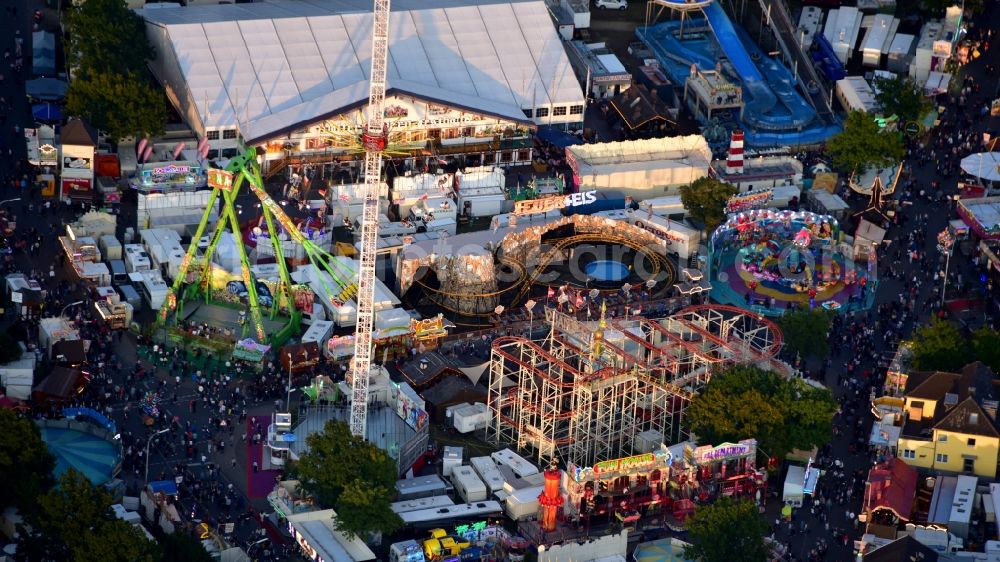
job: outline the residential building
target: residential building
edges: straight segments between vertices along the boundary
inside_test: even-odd
[[[1000,455],[1000,432],[996,423],[997,402],[992,399],[992,372],[979,361],[968,365],[958,373],[940,372],[912,372],[899,379],[903,386],[899,398],[886,398],[875,406],[880,409],[880,422],[873,431],[872,443],[884,446],[912,466],[929,471],[953,474],[966,474],[992,479],[996,476],[998,459]],[[894,407],[885,410],[885,400],[896,403]]]
[[[885,545],[864,554],[862,560],[866,562],[897,562],[902,561],[925,562],[936,562],[939,557],[938,553],[923,544],[911,536],[905,536]]]

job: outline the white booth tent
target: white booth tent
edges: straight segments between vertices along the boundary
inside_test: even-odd
[[[170,87],[172,102],[194,129],[228,130],[238,128],[248,145],[276,138],[320,120],[347,113],[368,99],[371,46],[371,3],[363,0],[341,0],[337,2],[264,1],[245,4],[181,6],[148,4],[140,10],[158,58],[150,66],[159,81]],[[539,116],[537,123],[571,123],[580,121],[579,115],[554,115],[552,109],[584,104],[584,94],[542,0],[484,1],[471,4],[443,0],[396,0],[390,17],[387,85],[390,96],[397,92],[465,109],[471,114],[493,116],[516,122],[527,122],[523,109],[546,108],[547,116]]]
[[[961,164],[961,168],[965,173],[985,181],[996,182],[1000,181],[1000,153],[994,152],[984,152],[970,155],[962,159]]]
[[[795,507],[800,507],[804,500],[805,467],[794,465],[790,465],[788,469],[784,482],[783,489],[782,501]]]
[[[7,396],[21,400],[29,400],[34,386],[35,354],[31,353],[24,353],[20,359],[0,366],[0,386],[4,386]]]
[[[686,136],[604,143],[574,145],[566,147],[567,160],[572,168],[580,189],[613,189],[621,191],[627,196],[642,199],[669,194],[680,187],[707,175],[712,159],[712,153],[704,137],[700,135]]]

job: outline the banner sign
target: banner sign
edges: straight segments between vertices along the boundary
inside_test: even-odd
[[[520,215],[542,213],[554,210],[590,204],[597,200],[597,190],[575,193],[564,196],[559,195],[518,201],[515,202],[514,215]]]
[[[749,457],[755,454],[756,450],[756,440],[752,439],[747,439],[735,444],[733,443],[724,443],[714,447],[709,445],[698,447],[692,450],[689,447],[686,454],[693,463],[700,466],[705,464],[728,461],[740,458]]]
[[[591,467],[579,467],[571,464],[566,472],[578,482],[606,479],[638,471],[650,471],[656,468],[666,468],[672,463],[672,456],[666,446],[661,444],[660,448],[651,452],[622,458],[599,462]]]

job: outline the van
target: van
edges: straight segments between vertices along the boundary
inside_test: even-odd
[[[129,279],[124,260],[120,259],[109,260],[109,264],[111,271],[113,285],[117,286],[123,284],[128,283]]]

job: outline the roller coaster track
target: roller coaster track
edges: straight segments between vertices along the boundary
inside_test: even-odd
[[[437,306],[449,311],[467,316],[488,316],[490,312],[470,314],[466,311],[460,311],[445,303],[443,298],[435,298],[430,295],[438,295],[453,299],[476,299],[499,298],[517,289],[510,303],[518,303],[526,297],[531,288],[552,263],[566,248],[587,242],[607,244],[617,244],[633,249],[647,257],[653,265],[652,277],[658,275],[662,269],[668,271],[670,276],[668,281],[672,283],[676,276],[673,266],[666,258],[647,246],[633,239],[622,236],[593,233],[584,233],[559,239],[545,250],[529,276],[526,267],[522,262],[500,256],[498,260],[500,264],[518,271],[518,279],[508,287],[494,291],[475,293],[445,292],[432,288],[421,279],[414,281],[423,289],[426,296]]]

